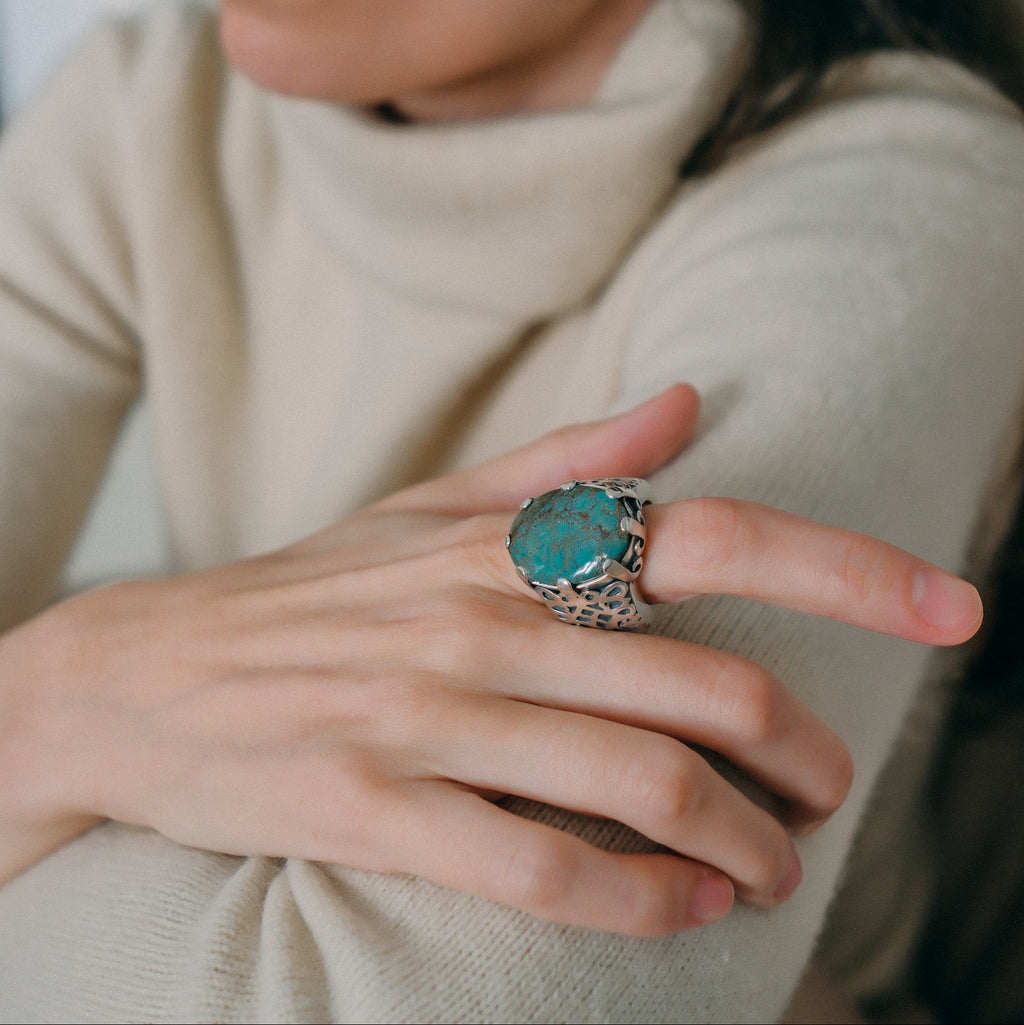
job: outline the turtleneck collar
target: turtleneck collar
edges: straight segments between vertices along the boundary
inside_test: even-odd
[[[329,103],[273,96],[271,102],[286,175],[299,202],[328,245],[353,268],[414,299],[522,321],[539,320],[579,304],[598,289],[676,187],[679,164],[719,112],[740,70],[743,47],[742,19],[732,0],[657,0],[626,39],[591,105],[582,108],[449,124],[401,125]]]

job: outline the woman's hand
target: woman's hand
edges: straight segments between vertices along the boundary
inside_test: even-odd
[[[786,801],[790,826],[823,821],[845,797],[852,765],[842,742],[762,668],[737,657],[659,636],[579,629],[559,623],[515,575],[502,541],[519,500],[571,478],[648,474],[679,451],[691,433],[698,403],[691,389],[677,386],[616,420],[569,428],[482,467],[416,486],[286,550],[206,572],[157,581],[111,585],[66,601],[0,641],[0,769],[6,782],[0,808],[0,865],[10,875],[102,817],[149,826],[180,842],[229,853],[301,857],[388,872],[408,872],[554,920],[644,936],[684,930],[724,915],[734,896],[768,907],[789,895],[799,882],[800,866],[784,824],[743,796],[688,745],[700,745],[722,753]],[[718,592],[748,596],[929,643],[957,643],[975,632],[981,608],[973,588],[883,543],[744,502],[704,499],[649,508],[644,590],[651,601],[677,601],[693,593]],[[624,822],[675,853],[623,854],[598,850],[575,836],[514,816],[492,802],[495,794],[513,794]]]

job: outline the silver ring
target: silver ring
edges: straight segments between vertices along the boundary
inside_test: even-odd
[[[585,481],[568,481],[555,490],[524,501],[509,530],[505,545],[520,576],[561,620],[574,625],[626,631],[642,627],[636,581],[641,570],[646,537],[643,507],[650,500],[647,482],[637,478],[608,478]]]

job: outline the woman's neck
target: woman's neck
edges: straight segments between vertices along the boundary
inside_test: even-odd
[[[419,122],[453,122],[544,110],[570,108],[585,105],[597,90],[619,47],[653,0],[630,0],[624,3],[597,4],[593,15],[568,36],[558,40],[548,49],[516,62],[491,68],[484,72],[439,88],[392,98],[387,106],[403,119]]]

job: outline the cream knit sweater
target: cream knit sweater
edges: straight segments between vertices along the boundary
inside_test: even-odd
[[[714,492],[750,498],[881,536],[950,568],[962,568],[1015,427],[1024,349],[1024,130],[1007,105],[959,70],[904,56],[862,62],[833,84],[827,102],[760,140],[707,180],[678,185],[674,168],[718,111],[743,62],[743,26],[729,0],[661,0],[629,39],[589,109],[442,127],[396,127],[326,104],[271,97],[224,68],[208,10],[162,2],[151,16],[101,29],[3,141],[0,179],[0,622],[14,623],[48,599],[124,411],[144,384],[152,408],[167,515],[179,566],[203,567],[290,542],[413,480],[498,453],[562,423],[630,404],[677,378],[694,382],[707,398],[702,431],[690,450],[652,480],[661,500]],[[839,731],[855,753],[858,777],[847,804],[828,826],[800,844],[806,879],[794,898],[771,913],[739,908],[716,926],[665,940],[636,940],[555,926],[410,878],[184,849],[148,831],[110,823],[68,845],[0,890],[0,1017],[4,1020],[768,1021],[780,1014],[821,928],[863,811],[926,676],[930,652],[911,644],[744,602],[710,598],[661,612],[660,629],[758,659]],[[908,796],[930,737],[932,700],[875,800],[850,875],[853,896],[835,908],[828,949],[836,966],[864,987],[879,986],[908,878]],[[642,844],[618,827],[519,802],[519,810],[619,847]]]

